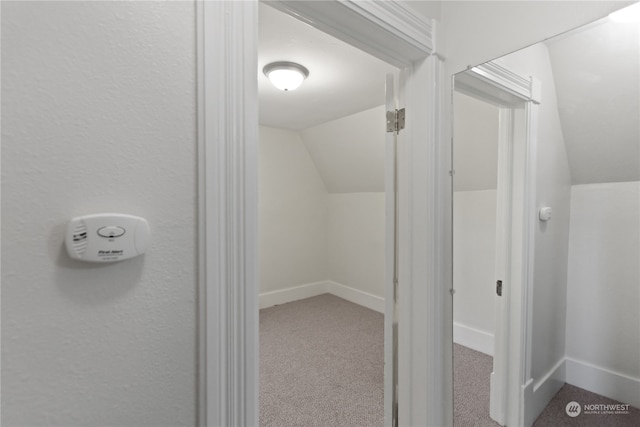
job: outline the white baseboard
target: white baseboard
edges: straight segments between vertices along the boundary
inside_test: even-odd
[[[259,308],[262,309],[315,296],[323,294],[328,292],[328,282],[326,281],[312,283],[296,286],[280,290],[263,293],[259,295]]]
[[[531,425],[546,406],[565,383],[570,384],[589,391],[636,407],[640,407],[640,379],[621,374],[581,361],[566,357],[560,361],[542,378],[534,383],[530,381],[523,389],[524,399],[527,403],[525,406],[524,425]]]
[[[470,327],[454,321],[453,326],[453,341],[456,343],[480,352],[492,356],[494,352],[494,335],[487,332]]]
[[[566,382],[570,384],[609,398],[640,408],[640,379],[632,377],[603,368],[592,364],[566,357]]]
[[[384,314],[385,305],[384,298],[332,281],[322,281],[264,293],[259,295],[259,305],[260,309],[308,298],[326,293],[329,293],[346,300]]]
[[[524,426],[531,426],[536,419],[565,383],[566,371],[565,358],[560,359],[543,377],[536,381],[530,380],[523,388],[523,398],[526,403],[524,406]]]
[[[384,298],[332,281],[322,281],[313,283],[296,286],[280,290],[263,293],[259,295],[259,308],[262,309],[319,295],[329,293],[346,300],[384,314],[385,303]]]
[[[377,312],[384,313],[385,309],[385,302],[384,298],[332,281],[328,281],[328,292],[336,296],[359,305],[366,307]]]

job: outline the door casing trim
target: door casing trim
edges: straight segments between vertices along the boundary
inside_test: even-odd
[[[245,426],[258,425],[258,191],[257,164],[258,144],[257,37],[258,1],[211,1],[197,0],[198,107],[199,327],[199,426],[233,425]],[[452,423],[451,375],[451,361],[442,355],[449,284],[444,281],[447,214],[445,206],[448,177],[442,173],[445,150],[441,138],[441,115],[442,62],[436,53],[434,21],[422,19],[403,3],[346,0],[315,2],[275,1],[272,5],[334,36],[404,69],[406,77],[407,124],[399,162],[403,170],[400,174],[400,284],[399,355],[404,362],[399,374],[400,416],[402,425],[445,425]]]

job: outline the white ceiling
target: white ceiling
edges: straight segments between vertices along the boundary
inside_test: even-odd
[[[640,180],[640,26],[636,24],[619,24],[606,18],[579,30],[546,42],[553,70],[559,111],[572,178],[573,184],[632,181]]]
[[[636,24],[618,24],[606,18],[563,35],[545,41],[553,74],[559,116],[573,184],[640,181],[640,27]],[[455,190],[478,190],[496,187],[496,168],[497,110],[457,93],[454,99],[454,167],[456,171]]]
[[[260,123],[263,125],[292,130],[304,129],[384,104],[385,100],[384,89],[385,77],[388,72],[395,72],[396,68],[368,54],[266,5],[259,4],[259,103]],[[294,91],[286,92],[281,91],[272,86],[262,71],[265,65],[276,61],[285,61],[296,62],[308,68],[310,74],[301,87]]]
[[[573,184],[640,180],[640,26],[631,24],[616,24],[605,19],[572,32],[546,41],[553,70],[560,116]],[[384,77],[387,72],[398,72],[395,68],[351,46],[315,29],[264,4],[260,4],[260,40],[259,65],[260,123],[267,126],[293,130],[303,130],[382,105],[384,101]],[[310,76],[297,91],[283,92],[273,87],[261,71],[265,64],[275,61],[289,61],[301,63],[309,69]],[[332,144],[314,144],[332,153],[323,153],[324,157],[332,157],[336,163],[344,153],[342,144],[334,150]],[[474,159],[472,146],[456,153],[457,160]],[[483,188],[495,180],[495,172],[482,183]],[[311,153],[316,164],[322,160],[318,153]],[[476,162],[481,163],[487,171],[492,162]],[[332,139],[343,140],[336,134]]]

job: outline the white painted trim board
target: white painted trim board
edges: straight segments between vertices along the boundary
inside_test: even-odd
[[[523,409],[524,426],[531,426],[540,414],[563,386],[565,382],[565,359],[561,358],[538,382],[531,379],[522,387],[522,397],[527,403]]]
[[[384,298],[329,280],[296,286],[274,291],[259,294],[259,305],[260,309],[266,308],[315,296],[328,293],[378,312],[384,313]]]
[[[530,426],[559,390],[564,383],[572,385],[602,396],[619,401],[637,408],[640,407],[640,379],[609,370],[602,367],[568,357],[564,357],[544,376],[537,382],[530,381],[523,389],[525,397],[532,404],[525,408],[525,423]]]
[[[323,294],[328,292],[327,281],[322,281],[318,282],[305,284],[259,294],[259,309],[267,308],[299,300],[304,299]]]
[[[636,378],[582,361],[566,357],[566,381],[567,383],[615,400],[640,408],[640,378]]]
[[[220,2],[197,0],[198,118],[199,258],[200,294],[203,298],[199,330],[199,353],[200,407],[198,425],[256,425],[258,421],[258,281],[259,271],[257,247],[258,228],[257,131],[258,124],[256,71],[258,40],[258,1]],[[447,184],[443,171],[447,150],[441,134],[440,89],[444,84],[442,62],[428,42],[436,39],[432,19],[421,22],[406,17],[409,9],[398,2],[358,2],[354,0],[334,0],[317,2],[288,2],[284,11],[384,60],[392,59],[407,72],[407,115],[405,165],[410,161],[418,166],[401,182],[400,190],[406,197],[400,205],[400,215],[406,223],[400,241],[400,250],[407,260],[400,265],[400,292],[411,303],[404,305],[398,325],[400,340],[398,354],[402,361],[398,384],[399,396],[406,396],[400,408],[400,417],[406,425],[448,425],[453,423],[451,359],[442,349],[445,325],[450,323],[446,306],[450,296],[442,285],[448,253],[445,232],[448,223]],[[412,324],[430,326],[426,329],[412,328]],[[387,417],[383,423],[388,427],[394,422]],[[390,40],[394,49],[384,51]]]
[[[376,295],[359,290],[333,281],[328,281],[328,292],[334,295],[354,303],[368,308],[377,312],[384,313],[385,309],[385,299]]]
[[[453,342],[493,357],[494,349],[494,335],[487,332],[454,321],[453,326]]]

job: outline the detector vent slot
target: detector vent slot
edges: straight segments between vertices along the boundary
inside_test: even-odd
[[[88,242],[87,244],[88,231],[87,224],[83,221],[79,221],[76,225],[73,231],[73,248],[78,256],[82,256],[87,248]]]

